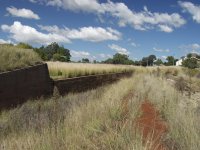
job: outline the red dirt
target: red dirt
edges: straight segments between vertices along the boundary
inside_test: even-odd
[[[165,135],[168,129],[166,122],[162,120],[159,114],[159,113],[151,103],[147,101],[144,101],[142,104],[140,110],[141,108],[142,115],[137,119],[136,123],[139,127],[140,131],[142,132],[143,138],[143,142],[146,143],[150,140],[151,141],[150,144],[151,146],[150,150],[168,150],[167,146],[164,144],[163,143],[162,139]]]

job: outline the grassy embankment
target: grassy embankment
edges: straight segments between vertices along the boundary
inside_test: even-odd
[[[115,73],[132,71],[134,67],[129,65],[121,65],[103,64],[94,64],[78,63],[74,63],[56,62],[47,62],[51,78],[66,78],[83,76],[99,74]]]
[[[33,50],[29,49],[21,49],[14,46],[6,45],[4,45],[0,44],[0,72],[10,71],[13,70],[26,67],[29,66],[35,65],[36,64],[41,63],[41,59],[39,57]]]
[[[169,146],[174,144],[177,149],[184,150],[195,150],[200,149],[200,122],[198,110],[200,105],[194,105],[188,96],[186,100],[184,95],[175,88],[176,86],[167,80],[166,77],[173,76],[178,78],[183,75],[185,80],[187,77],[184,72],[180,69],[174,74],[174,70],[170,73],[171,69],[164,68],[160,70],[151,68],[146,69],[142,68],[138,68],[132,78],[119,80],[119,82],[86,92],[77,94],[70,94],[60,98],[56,91],[53,98],[43,101],[28,102],[20,107],[12,110],[2,112],[0,116],[0,149],[10,150],[15,149],[15,150],[32,149],[38,150],[47,149],[52,150],[57,149],[61,150],[72,149],[102,149],[125,150],[129,149],[140,150],[149,150],[151,146],[151,142],[143,143],[141,134],[134,122],[141,114],[139,107],[144,100],[150,101],[160,112],[163,118],[168,124],[169,130],[163,138],[163,142]],[[123,112],[122,100],[128,93],[132,93],[132,96],[127,97],[127,112],[125,116]],[[191,82],[198,82],[199,79],[193,77]],[[151,136],[148,140],[151,141]]]

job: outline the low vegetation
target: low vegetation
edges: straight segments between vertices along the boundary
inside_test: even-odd
[[[148,141],[144,142],[139,127],[135,124],[135,120],[142,115],[139,107],[144,101],[148,101],[153,104],[160,114],[162,119],[167,123],[168,130],[162,138],[162,142],[168,147],[179,150],[195,150],[200,149],[200,122],[199,118],[200,112],[200,104],[199,99],[187,95],[187,89],[180,88],[182,86],[195,86],[199,81],[198,76],[199,72],[197,71],[190,76],[187,74],[188,70],[164,67],[158,68],[148,68],[136,67],[133,77],[127,79],[123,79],[113,84],[101,87],[97,89],[82,93],[76,94],[71,94],[61,97],[55,88],[54,92],[54,96],[46,100],[34,101],[30,101],[19,107],[8,111],[2,111],[0,117],[0,149],[4,150],[43,149],[47,149],[51,150],[57,149],[61,150],[72,149],[90,149],[125,150],[129,149],[142,150],[157,150],[156,146],[150,144],[152,140],[150,135]],[[175,83],[184,80],[185,83],[177,86],[184,91],[180,92]],[[191,88],[193,96],[195,88]],[[195,91],[198,95],[200,91]],[[179,79],[181,76],[184,79]]]
[[[33,50],[29,49],[24,49],[9,45],[4,45],[0,44],[0,72],[8,71],[13,70],[20,68],[21,68],[34,65],[42,62],[39,56]]]
[[[134,70],[134,68],[133,66],[123,65],[102,64],[98,64],[80,63],[74,63],[56,62],[47,62],[49,70],[50,76],[54,78],[66,78],[83,76],[101,74],[112,73],[116,73],[132,71]]]

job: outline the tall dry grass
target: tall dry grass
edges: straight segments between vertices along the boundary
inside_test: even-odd
[[[50,74],[51,77],[56,78],[63,78],[77,77],[82,76],[99,74],[114,73],[125,72],[132,71],[134,67],[129,65],[121,65],[103,64],[95,64],[79,63],[75,63],[57,62],[47,62]]]
[[[15,109],[7,111],[2,111],[0,117],[0,149],[9,150],[38,149],[36,150],[47,149],[53,150],[57,149],[61,150],[86,149],[127,150],[131,149],[136,150],[146,150],[150,149],[149,142],[143,143],[141,134],[138,130],[137,126],[134,125],[134,120],[142,114],[139,109],[141,104],[144,100],[148,100],[153,103],[158,110],[160,110],[162,117],[168,123],[169,129],[168,133],[163,138],[163,142],[169,146],[174,145],[174,149],[185,150],[196,150],[200,149],[200,121],[198,112],[196,111],[199,107],[199,105],[195,106],[187,104],[190,102],[189,97],[185,100],[180,92],[167,80],[162,76],[165,74],[159,75],[149,68],[138,68],[133,77],[128,79],[123,79],[119,82],[86,92],[77,94],[71,94],[61,97],[55,92],[54,97],[46,100],[36,101],[35,102],[31,101]],[[127,106],[129,111],[127,116],[122,115],[122,99],[129,93],[133,93],[132,97],[129,96]],[[183,103],[188,107],[184,107]]]
[[[41,62],[41,59],[39,57],[33,50],[29,49],[21,49],[13,46],[5,45],[0,44],[0,72],[8,71],[12,70],[29,66],[34,65]]]

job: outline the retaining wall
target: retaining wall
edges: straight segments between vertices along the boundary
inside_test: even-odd
[[[42,64],[34,66],[33,66],[8,72],[0,73],[0,109],[15,106],[24,102],[30,99],[38,98],[42,96],[48,96],[52,94],[53,90],[53,81],[50,79],[48,70],[47,65],[48,64]]]
[[[61,80],[56,80],[54,81],[50,78],[48,69],[47,64],[42,64],[38,65],[29,67],[8,72],[0,73],[0,110],[6,108],[14,107],[25,102],[30,99],[36,99],[41,97],[42,96],[52,96],[54,87],[56,87],[61,95],[63,95],[71,92],[75,93],[76,92],[82,92],[91,89],[93,89],[106,84],[111,83],[118,80],[123,77],[130,77],[132,74],[132,72],[121,73],[105,74],[85,76],[65,79]]]
[[[55,88],[56,86],[58,90],[61,95],[63,95],[71,92],[75,93],[76,92],[81,92],[86,91],[90,89],[93,89],[99,86],[105,85],[106,84],[111,83],[118,80],[123,77],[130,77],[132,74],[132,72],[128,72],[124,73],[120,73],[106,74],[95,75],[85,76],[73,78],[59,80],[55,80],[54,82]]]

